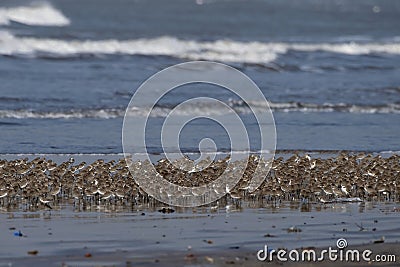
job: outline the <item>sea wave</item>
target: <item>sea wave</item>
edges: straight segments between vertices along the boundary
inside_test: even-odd
[[[84,55],[128,55],[169,56],[179,58],[194,60],[210,60],[226,62],[255,63],[267,63],[275,61],[278,56],[285,54],[289,51],[311,52],[320,51],[350,55],[387,54],[391,54],[400,55],[400,42],[384,43],[315,43],[317,44],[303,43],[263,42],[242,42],[230,40],[218,40],[209,42],[205,42],[192,40],[183,40],[169,36],[148,39],[144,38],[140,39],[122,40],[111,39],[105,40],[69,40],[46,38],[24,37],[18,37],[7,31],[0,31],[0,55],[12,56],[43,57],[65,58],[76,57]]]
[[[24,6],[8,8],[0,8],[0,25],[8,25],[12,21],[27,25],[36,26],[65,26],[70,24],[70,20],[60,11],[48,3],[46,2],[40,2],[28,6]]]
[[[377,114],[400,113],[400,104],[393,103],[384,105],[365,105],[343,104],[344,103],[335,104],[327,103],[323,104],[303,103],[299,102],[275,103],[268,103],[273,112],[301,112],[305,113],[328,112],[354,113]],[[0,110],[0,118],[29,119],[75,119],[94,118],[107,119],[122,118],[125,114],[126,110],[121,108],[94,108],[92,109],[74,109],[62,111],[51,111],[19,110]],[[227,110],[218,106],[210,106],[209,104],[199,103],[188,108],[176,110],[173,114],[183,116],[198,115],[202,116],[213,115],[222,115],[226,114]],[[246,104],[240,101],[231,101],[227,103],[233,111],[239,114],[248,114],[252,112]],[[170,107],[161,105],[156,105],[150,113],[150,117],[167,117],[174,107]],[[126,111],[131,116],[142,117],[147,115],[146,111],[142,108],[136,107]],[[254,112],[260,112],[266,109],[265,103],[261,102],[252,102],[251,105]]]
[[[124,153],[1,153],[0,158],[3,159],[13,160],[17,158],[26,157],[30,158],[30,160],[37,157],[44,157],[50,159],[57,162],[60,158],[65,161],[72,157],[75,159],[75,163],[79,163],[84,160],[89,162],[91,158],[94,161],[99,159],[110,160],[117,158],[124,158]],[[343,152],[352,154],[353,153],[358,153],[363,152],[372,153],[374,156],[379,155],[383,156],[384,158],[388,157],[392,155],[399,155],[400,151],[384,151],[376,150],[378,151],[358,150],[331,150],[309,149],[276,149],[274,153],[278,156],[292,155],[296,154],[297,155],[309,154],[312,158],[321,156],[319,155],[324,155],[335,156]],[[155,152],[150,152],[146,153],[135,153],[135,156],[139,156],[141,155],[145,156],[149,154],[156,155],[161,155],[160,158],[164,157],[163,151],[162,153]],[[184,151],[186,155],[197,155],[200,153],[198,151],[188,152]],[[219,155],[226,155],[227,152],[218,151],[211,153]],[[249,153],[255,153],[270,152],[268,151],[264,151],[256,150]],[[246,153],[249,151],[242,151],[234,151],[237,153]],[[206,154],[208,152],[201,152]]]

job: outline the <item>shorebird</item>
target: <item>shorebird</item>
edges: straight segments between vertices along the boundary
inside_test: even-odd
[[[52,207],[48,204],[50,203],[54,200],[53,199],[49,197],[44,194],[45,195],[41,195],[39,198],[40,203],[49,208],[52,209]]]
[[[52,184],[51,187],[52,188],[49,192],[49,194],[55,197],[56,196],[59,194],[60,194],[61,190],[61,184]]]
[[[340,189],[343,194],[347,196],[349,195],[349,191],[346,186],[342,184]]]
[[[343,195],[343,194],[342,190],[338,189],[336,186],[332,186],[331,188],[333,193],[335,196],[336,197],[342,197]]]
[[[330,187],[322,187],[322,189],[323,193],[327,196],[330,196],[334,194],[332,188]]]
[[[367,185],[363,187],[366,194],[369,195],[376,195],[376,191],[374,187],[370,185]]]
[[[8,190],[4,189],[0,189],[0,201],[2,202],[0,202],[3,206],[4,204],[4,200],[7,196],[8,194]]]

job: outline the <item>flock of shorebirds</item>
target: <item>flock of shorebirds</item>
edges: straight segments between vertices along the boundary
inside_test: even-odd
[[[281,157],[273,160],[270,172],[260,172],[264,177],[261,185],[257,190],[249,192],[248,185],[254,175],[261,175],[255,171],[260,158],[253,155],[246,159],[247,166],[241,178],[234,188],[227,190],[224,198],[234,201],[279,201],[283,200],[292,201],[304,201],[326,203],[349,199],[391,201],[400,201],[400,155],[394,155],[384,158],[379,155],[374,156],[370,154],[361,153],[355,154],[341,153],[336,157],[323,159],[319,158],[312,158],[306,154],[301,156],[296,154],[286,159]],[[97,160],[90,164],[85,162],[75,163],[73,158],[60,164],[39,157],[32,160],[25,158],[8,161],[0,159],[0,208],[22,208],[27,209],[50,208],[65,201],[73,201],[74,205],[135,205],[155,201],[137,184],[128,167],[130,164],[138,166],[145,163],[139,161],[135,162],[123,159],[116,161]],[[193,171],[183,170],[178,167],[179,160],[173,164],[164,158],[154,165],[158,173],[171,182],[183,186],[199,186],[216,179],[222,174],[231,158],[227,157],[219,160],[208,162],[205,169]],[[180,162],[190,162],[189,158]]]

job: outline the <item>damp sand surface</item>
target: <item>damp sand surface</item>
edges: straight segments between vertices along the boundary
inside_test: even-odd
[[[243,203],[241,208],[231,206],[215,209],[208,207],[192,209],[179,209],[169,214],[160,212],[158,207],[149,208],[143,207],[136,210],[119,210],[114,207],[94,207],[86,211],[74,211],[72,206],[65,206],[57,210],[35,212],[5,211],[0,212],[2,242],[0,244],[0,266],[24,266],[28,263],[32,266],[60,266],[64,263],[68,266],[129,266],[144,265],[151,266],[160,262],[164,262],[161,266],[185,266],[239,264],[250,266],[257,264],[256,252],[266,245],[271,249],[321,248],[331,246],[336,249],[336,239],[345,238],[350,246],[362,246],[381,249],[396,252],[400,251],[400,203],[375,203],[371,202],[353,203],[310,204],[282,202],[257,208],[253,203]]]

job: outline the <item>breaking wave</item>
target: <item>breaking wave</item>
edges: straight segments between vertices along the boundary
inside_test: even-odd
[[[48,3],[43,2],[41,3],[37,3],[29,6],[25,6],[6,8],[0,8],[0,25],[8,25],[11,21],[16,22],[27,25],[36,26],[65,26],[70,24],[70,20],[62,14],[62,12],[56,9]]]
[[[335,104],[317,104],[294,102],[286,103],[269,103],[271,109],[275,112],[302,112],[306,113],[319,112],[331,112],[354,113],[377,114],[400,113],[400,104],[372,105]],[[121,118],[125,115],[125,109],[119,108],[100,108],[98,109],[79,109],[63,111],[45,111],[23,110],[0,110],[0,118],[31,119],[71,119],[94,118],[106,119]],[[199,103],[187,109],[180,109],[176,114],[184,116],[191,115],[224,115],[227,109],[219,109],[218,106],[212,106],[203,103]],[[227,104],[238,114],[248,114],[252,112],[247,105],[240,101],[231,101]],[[174,107],[163,106],[161,105],[154,107],[150,115],[152,117],[167,117]],[[128,111],[129,116],[145,116],[146,112],[142,109],[138,107]],[[254,112],[259,112],[265,108],[265,104],[255,102],[251,105],[255,108]]]
[[[382,43],[320,43],[316,44],[300,43],[258,42],[243,42],[228,40],[218,40],[209,42],[205,42],[192,40],[183,40],[168,36],[146,39],[118,40],[114,39],[104,40],[69,40],[45,38],[25,37],[18,37],[7,31],[0,31],[0,54],[8,56],[42,57],[65,58],[76,57],[84,55],[126,55],[169,56],[179,58],[194,60],[210,60],[226,62],[259,63],[266,63],[274,61],[277,57],[290,51],[312,52],[320,51],[350,55],[387,54],[391,54],[400,55],[400,42]]]

